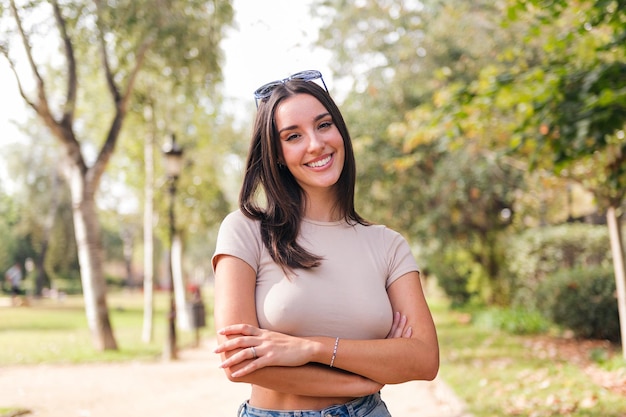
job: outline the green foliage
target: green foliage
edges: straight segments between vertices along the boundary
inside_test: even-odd
[[[468,313],[448,309],[440,304],[431,302],[443,358],[439,374],[467,404],[468,412],[475,416],[494,417],[498,416],[575,417],[622,417],[626,412],[626,397],[608,390],[596,381],[590,379],[589,369],[579,365],[580,359],[553,349],[551,345],[543,342],[547,336],[516,335],[468,319]],[[615,348],[606,351],[617,381],[623,371],[626,364]],[[500,317],[496,321],[510,313],[495,312],[487,315]]]
[[[0,190],[0,267],[2,275],[15,261],[16,250],[15,247],[16,243],[13,236],[13,228],[19,217],[18,214],[17,206],[11,198]]]
[[[153,2],[140,0],[55,2],[61,19],[56,25],[49,2],[37,0],[18,4],[16,17],[20,16],[27,41],[21,42],[16,21],[5,0],[0,3],[0,48],[9,65],[21,66],[24,45],[31,46],[51,109],[47,121],[63,119],[61,131],[67,135],[60,142],[69,147],[64,150],[78,164],[73,173],[81,172],[96,184],[94,188],[74,197],[75,207],[86,207],[90,205],[75,202],[90,198],[98,192],[98,208],[124,214],[139,210],[143,173],[142,138],[164,137],[171,130],[190,136],[205,136],[187,151],[190,156],[207,144],[206,135],[215,143],[214,119],[221,96],[215,92],[221,79],[222,52],[219,47],[225,28],[233,22],[231,1],[164,0],[156,8]],[[65,289],[80,287],[72,279],[77,279],[76,244],[66,211],[65,190],[49,186],[57,174],[51,167],[66,165],[68,161],[49,148],[50,131],[29,127],[26,133],[32,137],[33,146],[21,146],[20,162],[29,157],[29,163],[15,163],[21,170],[15,179],[18,184],[32,186],[38,193],[21,193],[17,198],[32,202],[23,218],[23,241],[30,242],[36,254],[43,257],[48,249],[44,265],[51,279]],[[222,154],[215,152],[195,170],[205,175],[195,175],[181,186],[181,211],[194,233],[203,234],[227,211],[220,189],[220,171],[206,168],[214,161],[219,161]],[[118,237],[130,229],[136,230],[141,226],[122,224],[126,219],[104,226],[105,262],[118,259],[123,249]],[[112,167],[99,185],[99,178],[116,146],[123,162]],[[16,71],[23,85],[29,85],[30,72]],[[99,239],[97,219],[92,219],[89,230]],[[57,195],[61,197],[58,208],[53,203]],[[36,94],[26,90],[32,101]],[[124,123],[121,140],[116,140]],[[40,104],[39,108],[47,111],[48,107]],[[48,209],[43,217],[41,207]],[[49,49],[52,54],[40,54]]]
[[[457,122],[477,112],[460,107],[456,92],[465,91],[483,68],[493,62],[494,52],[510,42],[511,36],[497,24],[501,19],[498,6],[486,1],[469,2],[461,1],[395,2],[369,0],[364,2],[326,1],[319,14],[328,12],[332,19],[321,32],[320,42],[335,52],[337,59],[333,61],[335,77],[340,78],[344,74],[363,73],[342,105],[354,139],[359,171],[358,206],[364,216],[399,230],[418,245],[425,261],[457,304],[475,295],[492,302],[507,303],[508,293],[501,276],[502,255],[501,236],[511,224],[515,196],[522,187],[522,175],[497,154],[479,146],[489,139],[504,138],[500,129],[485,128],[482,117],[467,123],[467,132],[460,133]],[[452,246],[461,252],[467,263],[447,267],[433,259],[457,257],[443,252]],[[488,118],[498,124],[499,118]]]
[[[508,333],[521,335],[528,334],[538,334],[545,333],[551,327],[551,322],[547,319],[538,311],[519,308],[514,309],[490,308],[485,310],[481,310],[472,317],[472,322],[477,326],[483,328],[504,331]]]
[[[626,188],[626,143],[624,135],[626,90],[626,49],[624,39],[626,27],[619,1],[576,1],[564,7],[565,2],[542,2],[527,0],[509,2],[510,22],[526,22],[522,33],[527,44],[536,46],[533,55],[520,48],[511,47],[502,57],[507,67],[501,66],[496,76],[491,78],[493,92],[480,94],[482,100],[493,93],[496,97],[511,96],[528,111],[517,113],[519,124],[515,130],[523,139],[523,147],[513,150],[518,154],[521,149],[529,151],[531,166],[543,167],[582,182],[593,191],[602,206],[618,207],[623,199]],[[491,84],[485,76],[485,84]]]
[[[536,294],[540,284],[558,271],[599,266],[610,268],[611,260],[606,226],[598,226],[583,224],[565,224],[559,226],[528,229],[518,235],[510,236],[507,246],[506,261],[509,272],[513,294],[513,305],[532,309],[537,308],[536,299]]]
[[[451,302],[453,307],[459,307],[467,304],[471,299],[474,294],[470,288],[470,283],[474,280],[471,278],[480,276],[480,268],[467,256],[467,252],[463,252],[461,248],[450,248],[440,251],[436,251],[425,258],[428,274],[432,274],[436,277],[438,285],[444,292]]]
[[[539,306],[554,322],[573,331],[577,337],[597,339],[605,339],[615,342],[620,341],[620,332],[615,280],[611,269],[598,267],[590,267],[561,271],[549,277],[539,286],[537,294]]]

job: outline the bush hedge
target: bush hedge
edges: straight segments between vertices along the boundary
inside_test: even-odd
[[[549,318],[557,324],[573,331],[576,336],[584,338],[605,339],[615,342],[620,341],[620,330],[618,308],[616,297],[616,286],[612,269],[597,267],[581,269],[582,268],[559,272],[542,282],[538,289],[537,296],[537,302],[542,312]]]
[[[530,229],[510,239],[506,256],[506,263],[511,281],[510,286],[512,290],[512,303],[513,307],[537,308],[536,299],[536,293],[540,285],[548,277],[563,271],[582,268],[601,267],[608,269],[612,269],[612,261],[607,227],[602,225],[576,224],[566,224],[557,226]]]

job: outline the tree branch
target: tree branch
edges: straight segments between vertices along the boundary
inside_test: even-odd
[[[45,92],[44,83],[33,57],[32,50],[28,36],[25,31],[14,0],[10,0],[10,5],[24,48],[31,70],[36,80],[37,88],[37,102],[33,102],[27,99],[24,90],[22,89],[18,79],[18,83],[20,86],[20,92],[27,102],[44,120],[49,119],[56,123],[50,112],[50,111]],[[15,67],[12,64],[12,69],[17,75]],[[13,61],[9,60],[10,64]],[[6,55],[8,59],[8,53]]]
[[[117,106],[120,100],[120,94],[115,82],[113,72],[111,68],[106,47],[106,42],[104,38],[104,33],[101,20],[101,13],[103,5],[101,0],[95,0],[96,8],[96,26],[98,30],[98,38],[100,45],[100,49],[102,64],[103,66],[108,87],[116,106]]]
[[[147,53],[156,38],[152,35],[148,35],[140,46],[136,55],[136,62],[129,75],[124,93],[116,99],[116,113],[106,140],[90,173],[89,181],[99,181],[113,152],[127,112],[127,107],[133,91],[139,72],[143,66]]]
[[[57,26],[63,43],[66,61],[68,70],[66,100],[63,113],[63,117],[61,124],[68,128],[71,128],[75,111],[77,90],[77,75],[76,62],[72,43],[68,35],[66,22],[61,13],[61,11],[57,1],[53,1],[52,5]]]
[[[37,114],[55,137],[66,146],[68,156],[83,170],[86,169],[79,145],[75,138],[71,124],[61,123],[55,119],[50,109],[45,89],[45,84],[36,64],[33,56],[29,38],[23,26],[14,0],[10,0],[10,5],[31,70],[36,81],[37,96],[37,100],[33,101],[29,99],[23,87],[15,65],[10,58],[7,50],[2,51],[8,61],[17,81],[19,90],[27,105],[34,109]]]
[[[36,103],[32,102],[26,93],[23,87],[21,80],[18,73],[16,69],[15,63],[13,61],[10,57],[8,52],[9,51],[2,47],[2,53],[5,57],[9,63],[10,69],[14,75],[17,84],[18,90],[21,96],[29,107],[30,107],[37,111]]]

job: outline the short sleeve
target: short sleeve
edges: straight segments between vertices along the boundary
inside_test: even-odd
[[[260,235],[260,227],[259,222],[248,218],[239,210],[231,213],[225,217],[220,226],[217,239],[215,252],[212,257],[212,263],[213,271],[215,271],[215,260],[220,255],[230,255],[241,259],[252,267],[254,271],[258,271],[263,244]]]
[[[387,259],[389,269],[386,282],[386,288],[388,288],[393,282],[407,273],[415,271],[419,272],[419,268],[415,259],[405,238],[400,234],[390,229],[386,229],[386,234],[385,238]]]

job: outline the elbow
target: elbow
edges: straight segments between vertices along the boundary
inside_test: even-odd
[[[437,356],[436,361],[435,361],[424,369],[423,371],[422,380],[430,381],[434,380],[437,376],[439,371],[439,359]]]
[[[436,350],[424,360],[418,361],[415,365],[413,377],[412,379],[417,380],[421,380],[430,381],[434,380],[437,376],[439,371],[440,363],[439,351]]]
[[[424,370],[424,380],[431,381],[435,379],[438,374],[440,366],[440,356],[438,347],[433,350],[432,357],[428,362]]]
[[[230,382],[242,382],[238,379],[240,378],[233,377],[232,372],[228,369],[224,369],[224,372],[227,378]]]
[[[411,381],[432,381],[437,377],[439,370],[439,359],[437,355],[434,358],[423,361],[419,360],[415,361],[412,366],[404,368],[404,372],[400,372],[394,375],[394,377],[384,382],[387,384],[394,384],[403,383]]]
[[[246,383],[245,377],[235,377],[231,374],[235,371],[228,368],[227,367],[224,371],[227,378],[230,382],[241,383]]]

